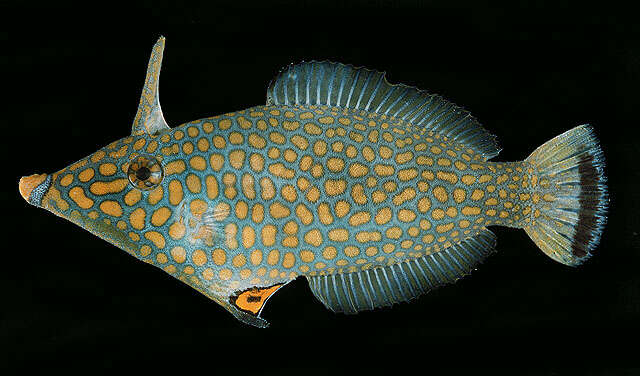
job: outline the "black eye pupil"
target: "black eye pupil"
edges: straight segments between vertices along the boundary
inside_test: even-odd
[[[151,173],[151,171],[146,167],[140,167],[136,172],[136,178],[140,180],[146,180],[150,177]]]

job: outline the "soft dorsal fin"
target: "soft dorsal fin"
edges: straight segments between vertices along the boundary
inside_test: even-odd
[[[444,284],[451,283],[468,274],[494,250],[496,242],[496,236],[490,231],[484,228],[480,233],[446,249],[429,255],[388,266],[368,269],[358,272],[307,277],[312,291],[317,298],[328,308],[335,312],[342,312],[350,314],[407,301],[426,293],[430,290]]]
[[[413,87],[401,84],[390,84],[385,77],[386,73],[339,63],[311,61],[289,66],[282,70],[270,84],[267,93],[267,105],[277,105],[300,106],[319,105],[371,112],[405,121],[417,126],[421,126],[449,137],[482,154],[486,161],[495,156],[501,151],[495,137],[483,128],[469,112],[435,94],[431,94]]]
[[[165,38],[161,36],[154,46],[149,60],[146,77],[139,104],[137,112],[132,125],[132,134],[135,135],[147,134],[154,135],[166,130],[170,129],[163,116],[159,100],[159,94],[158,90],[160,73],[165,42]]]

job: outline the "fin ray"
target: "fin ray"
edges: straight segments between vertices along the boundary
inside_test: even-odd
[[[468,274],[494,250],[496,242],[495,235],[487,229],[483,229],[478,234],[448,248],[433,254],[382,267],[377,267],[363,270],[358,272],[312,276],[307,276],[311,290],[314,294],[326,307],[335,312],[343,312],[349,314],[408,301],[426,293],[432,289],[445,284],[454,282],[458,279]],[[463,254],[469,255],[476,252],[476,256],[462,257]],[[334,296],[324,291],[334,290]]]
[[[267,105],[291,105],[290,98],[295,97],[295,105],[303,106],[318,105],[333,106],[356,111],[368,111],[383,116],[389,116],[440,133],[457,141],[481,154],[485,161],[498,154],[500,150],[495,136],[486,131],[469,112],[437,95],[426,92],[410,86],[399,84],[391,84],[386,80],[385,73],[360,67],[325,61],[321,62],[311,61],[289,66],[282,70],[271,83],[267,91]]]
[[[528,224],[523,227],[527,233],[543,252],[556,261],[571,266],[579,265],[591,256],[593,251],[598,244],[605,224],[609,201],[604,170],[605,162],[602,150],[590,125],[583,125],[572,129],[545,143],[534,151],[527,159],[534,169],[540,182],[534,189],[533,194],[543,198],[534,206]]]

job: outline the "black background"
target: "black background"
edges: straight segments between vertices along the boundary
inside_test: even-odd
[[[173,366],[186,373],[196,366],[208,374],[221,373],[219,367],[236,368],[224,372],[279,375],[284,367],[297,367],[300,374],[334,374],[344,370],[415,368],[414,374],[609,375],[640,374],[638,351],[640,296],[638,217],[638,94],[640,86],[640,30],[634,9],[615,3],[518,2],[490,3],[369,1],[316,3],[275,1],[222,7],[197,5],[170,8],[156,4],[113,9],[100,5],[93,8],[1,5],[8,31],[0,33],[2,84],[2,172],[3,244],[0,259],[0,369],[53,371],[70,368],[91,371]],[[292,61],[328,59],[387,71],[389,82],[400,82],[438,93],[468,109],[498,138],[504,150],[495,160],[522,160],[538,145],[579,124],[592,123],[598,134],[607,159],[611,204],[609,221],[596,256],[576,270],[556,263],[542,254],[522,231],[496,228],[499,251],[469,277],[408,304],[352,316],[336,315],[326,310],[312,295],[304,279],[297,280],[273,296],[263,314],[273,325],[265,331],[245,326],[208,299],[178,281],[52,214],[27,205],[17,191],[19,176],[57,171],[112,141],[127,136],[135,113],[151,47],[160,34],[167,38],[161,81],[161,102],[169,126],[264,103],[266,86],[279,69]]]

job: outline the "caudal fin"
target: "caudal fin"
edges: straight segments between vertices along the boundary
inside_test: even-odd
[[[529,224],[524,228],[527,233],[543,252],[556,261],[571,266],[579,265],[591,256],[598,244],[605,224],[609,200],[604,172],[605,161],[601,148],[590,125],[581,125],[566,132],[545,143],[534,151],[526,160],[532,164],[534,170],[531,182],[534,203]]]

